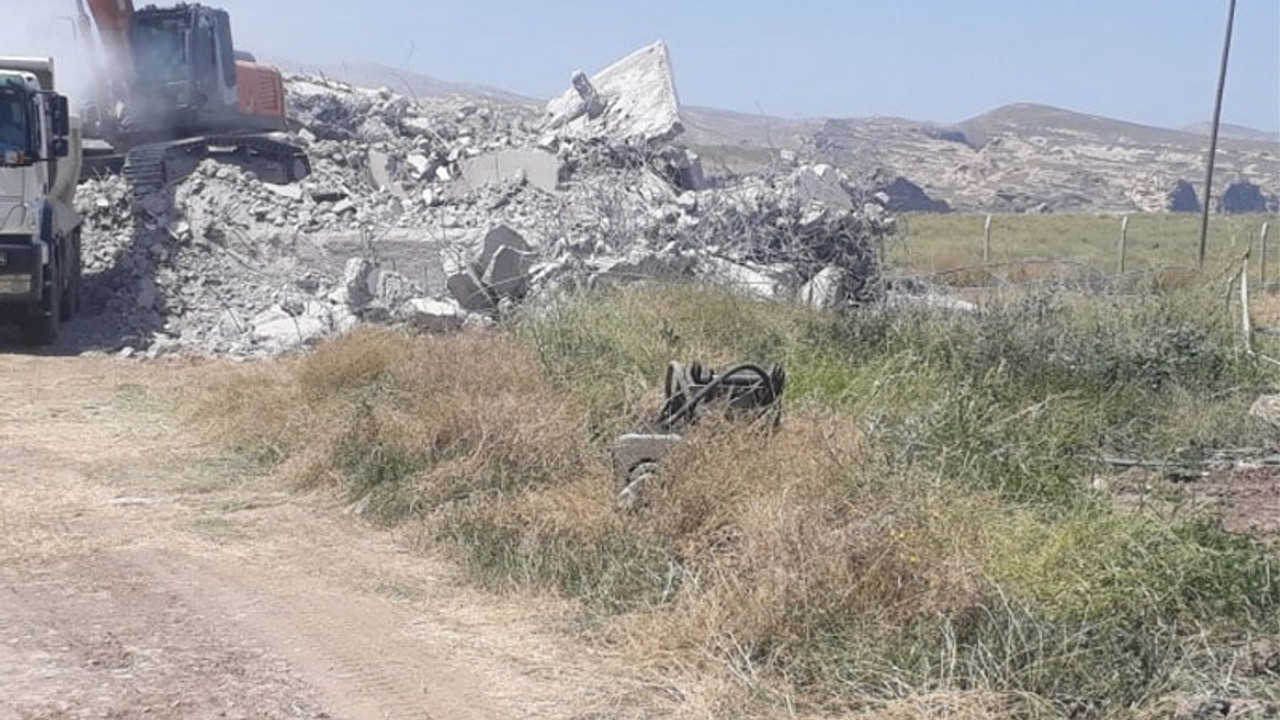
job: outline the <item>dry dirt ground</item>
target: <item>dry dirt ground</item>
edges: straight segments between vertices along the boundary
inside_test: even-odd
[[[1280,548],[1280,465],[1245,465],[1239,467],[1207,470],[1190,477],[1144,470],[1134,470],[1121,474],[1110,484],[1119,503],[1126,507],[1139,507],[1170,517],[1210,516],[1220,518],[1224,529],[1232,533],[1251,537]]]
[[[341,514],[323,497],[301,496],[200,444],[161,403],[156,386],[186,382],[200,367],[94,358],[7,356],[0,356],[0,695],[0,720],[71,718],[325,718],[363,720],[391,718],[651,718],[668,690],[629,677],[610,650],[580,646],[564,631],[572,615],[550,601],[496,598],[465,588],[447,562],[407,549],[402,539]]]

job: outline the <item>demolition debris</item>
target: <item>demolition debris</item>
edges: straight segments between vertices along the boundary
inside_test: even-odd
[[[209,159],[170,171],[176,180],[159,193],[132,199],[121,179],[113,177],[83,183],[77,199],[86,221],[86,274],[99,314],[87,343],[153,355],[176,351],[252,357],[296,349],[364,322],[399,322],[434,333],[485,325],[504,310],[563,288],[681,277],[731,285],[756,295],[833,307],[877,299],[879,245],[893,227],[885,196],[868,195],[831,166],[798,166],[779,173],[707,181],[698,156],[676,143],[683,127],[667,48],[659,42],[592,76],[575,72],[570,89],[543,108],[457,98],[420,103],[386,89],[364,89],[309,75],[287,77],[291,116],[297,128],[290,140],[307,149],[314,170],[300,183],[286,185],[273,168],[234,158]]]

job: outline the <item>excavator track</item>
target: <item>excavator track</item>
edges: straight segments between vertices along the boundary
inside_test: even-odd
[[[122,174],[136,196],[142,196],[163,189],[167,182],[166,156],[174,144],[170,143],[155,143],[135,147],[126,154]]]
[[[309,160],[304,150],[298,146],[268,137],[259,135],[213,136],[205,139],[205,146],[234,146],[242,153],[252,154],[279,165],[283,173],[285,182],[291,183],[300,181],[310,174],[311,169]]]
[[[267,137],[245,135],[192,138],[178,141],[144,144],[131,149],[125,157],[121,173],[137,198],[163,189],[169,181],[168,161],[181,156],[199,157],[218,156],[210,151],[214,148],[235,148],[235,152],[259,157],[280,166],[286,182],[297,182],[306,177],[311,171],[309,160],[304,151],[297,146]]]

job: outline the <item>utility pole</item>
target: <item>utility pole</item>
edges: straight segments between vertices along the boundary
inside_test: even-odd
[[[1200,268],[1204,268],[1212,193],[1214,169],[1220,126],[1221,114],[1236,8],[1236,0],[1230,0],[1226,30],[1212,122],[1210,148],[1208,157],[1199,241],[1198,263]]]

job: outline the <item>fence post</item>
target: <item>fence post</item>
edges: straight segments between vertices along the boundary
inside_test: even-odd
[[[1253,332],[1249,304],[1248,271],[1249,254],[1246,252],[1240,274],[1240,291],[1242,307],[1242,326],[1244,338],[1245,349],[1248,354],[1253,354],[1252,339]]]
[[[993,216],[989,214],[986,218],[984,229],[983,264],[985,265],[989,264],[990,258],[990,252],[993,220]]]
[[[1121,235],[1119,245],[1118,274],[1121,275],[1125,274],[1126,270],[1127,239],[1130,217],[1126,214],[1123,218],[1121,228]]]
[[[1260,251],[1259,274],[1259,290],[1266,293],[1268,251],[1269,229],[1270,229],[1269,222],[1263,222],[1260,232]]]

